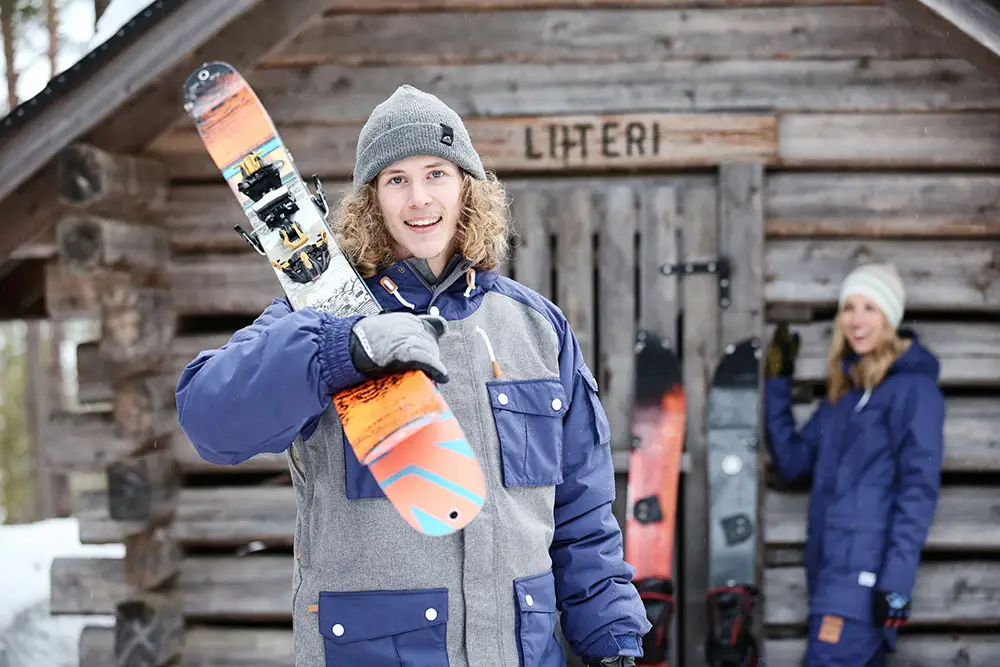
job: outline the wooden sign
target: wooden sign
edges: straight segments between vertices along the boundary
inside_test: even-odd
[[[476,149],[480,152],[487,167],[502,173],[534,172],[567,169],[594,171],[705,166],[744,161],[774,163],[778,156],[777,119],[772,115],[734,114],[633,114],[471,118],[464,120]],[[363,121],[340,124],[279,126],[278,130],[303,174],[317,173],[329,178],[350,175],[355,163],[357,140]],[[193,129],[182,126],[157,140],[149,152],[163,158],[173,178],[186,180],[218,178],[218,173]]]
[[[499,171],[531,171],[569,168],[591,170],[604,169],[692,166],[710,166],[725,162],[746,161],[773,162],[777,151],[776,119],[771,115],[713,114],[627,114],[623,115],[582,115],[533,118],[476,119],[467,123],[474,145],[491,167]]]

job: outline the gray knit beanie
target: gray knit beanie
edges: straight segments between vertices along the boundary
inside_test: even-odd
[[[398,160],[419,155],[431,155],[452,161],[476,178],[483,180],[486,176],[482,162],[459,115],[434,95],[422,91],[404,83],[388,99],[376,106],[359,135],[353,181],[355,193],[373,179],[385,168]]]

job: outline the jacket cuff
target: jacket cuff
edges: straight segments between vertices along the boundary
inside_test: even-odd
[[[602,657],[625,656],[641,657],[643,655],[640,636],[636,634],[614,635],[609,631],[588,647],[586,651],[587,657]]]
[[[324,319],[319,332],[319,351],[318,358],[321,377],[329,387],[331,394],[335,394],[346,388],[364,382],[368,378],[356,369],[350,357],[349,345],[351,328],[359,320],[363,318],[362,314],[342,318],[331,316]]]

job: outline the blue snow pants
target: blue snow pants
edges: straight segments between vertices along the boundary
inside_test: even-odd
[[[834,616],[812,615],[809,621],[809,633],[806,652],[801,667],[886,667],[888,649],[881,629],[869,623]]]

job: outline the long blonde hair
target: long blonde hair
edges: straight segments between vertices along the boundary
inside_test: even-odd
[[[509,251],[509,197],[502,184],[493,173],[487,172],[487,179],[479,180],[462,171],[461,207],[455,239],[455,249],[475,266],[484,270],[496,268]],[[397,261],[393,241],[382,217],[376,188],[368,182],[356,194],[351,188],[344,194],[331,216],[331,225],[344,252],[364,278],[368,278]]]
[[[901,337],[896,330],[888,323],[883,313],[883,336],[874,348],[850,367],[850,375],[844,372],[842,364],[845,351],[848,351],[848,342],[835,318],[833,327],[832,338],[827,357],[827,398],[831,404],[835,403],[853,387],[857,387],[872,390],[884,380],[894,362],[908,347],[909,341]]]

